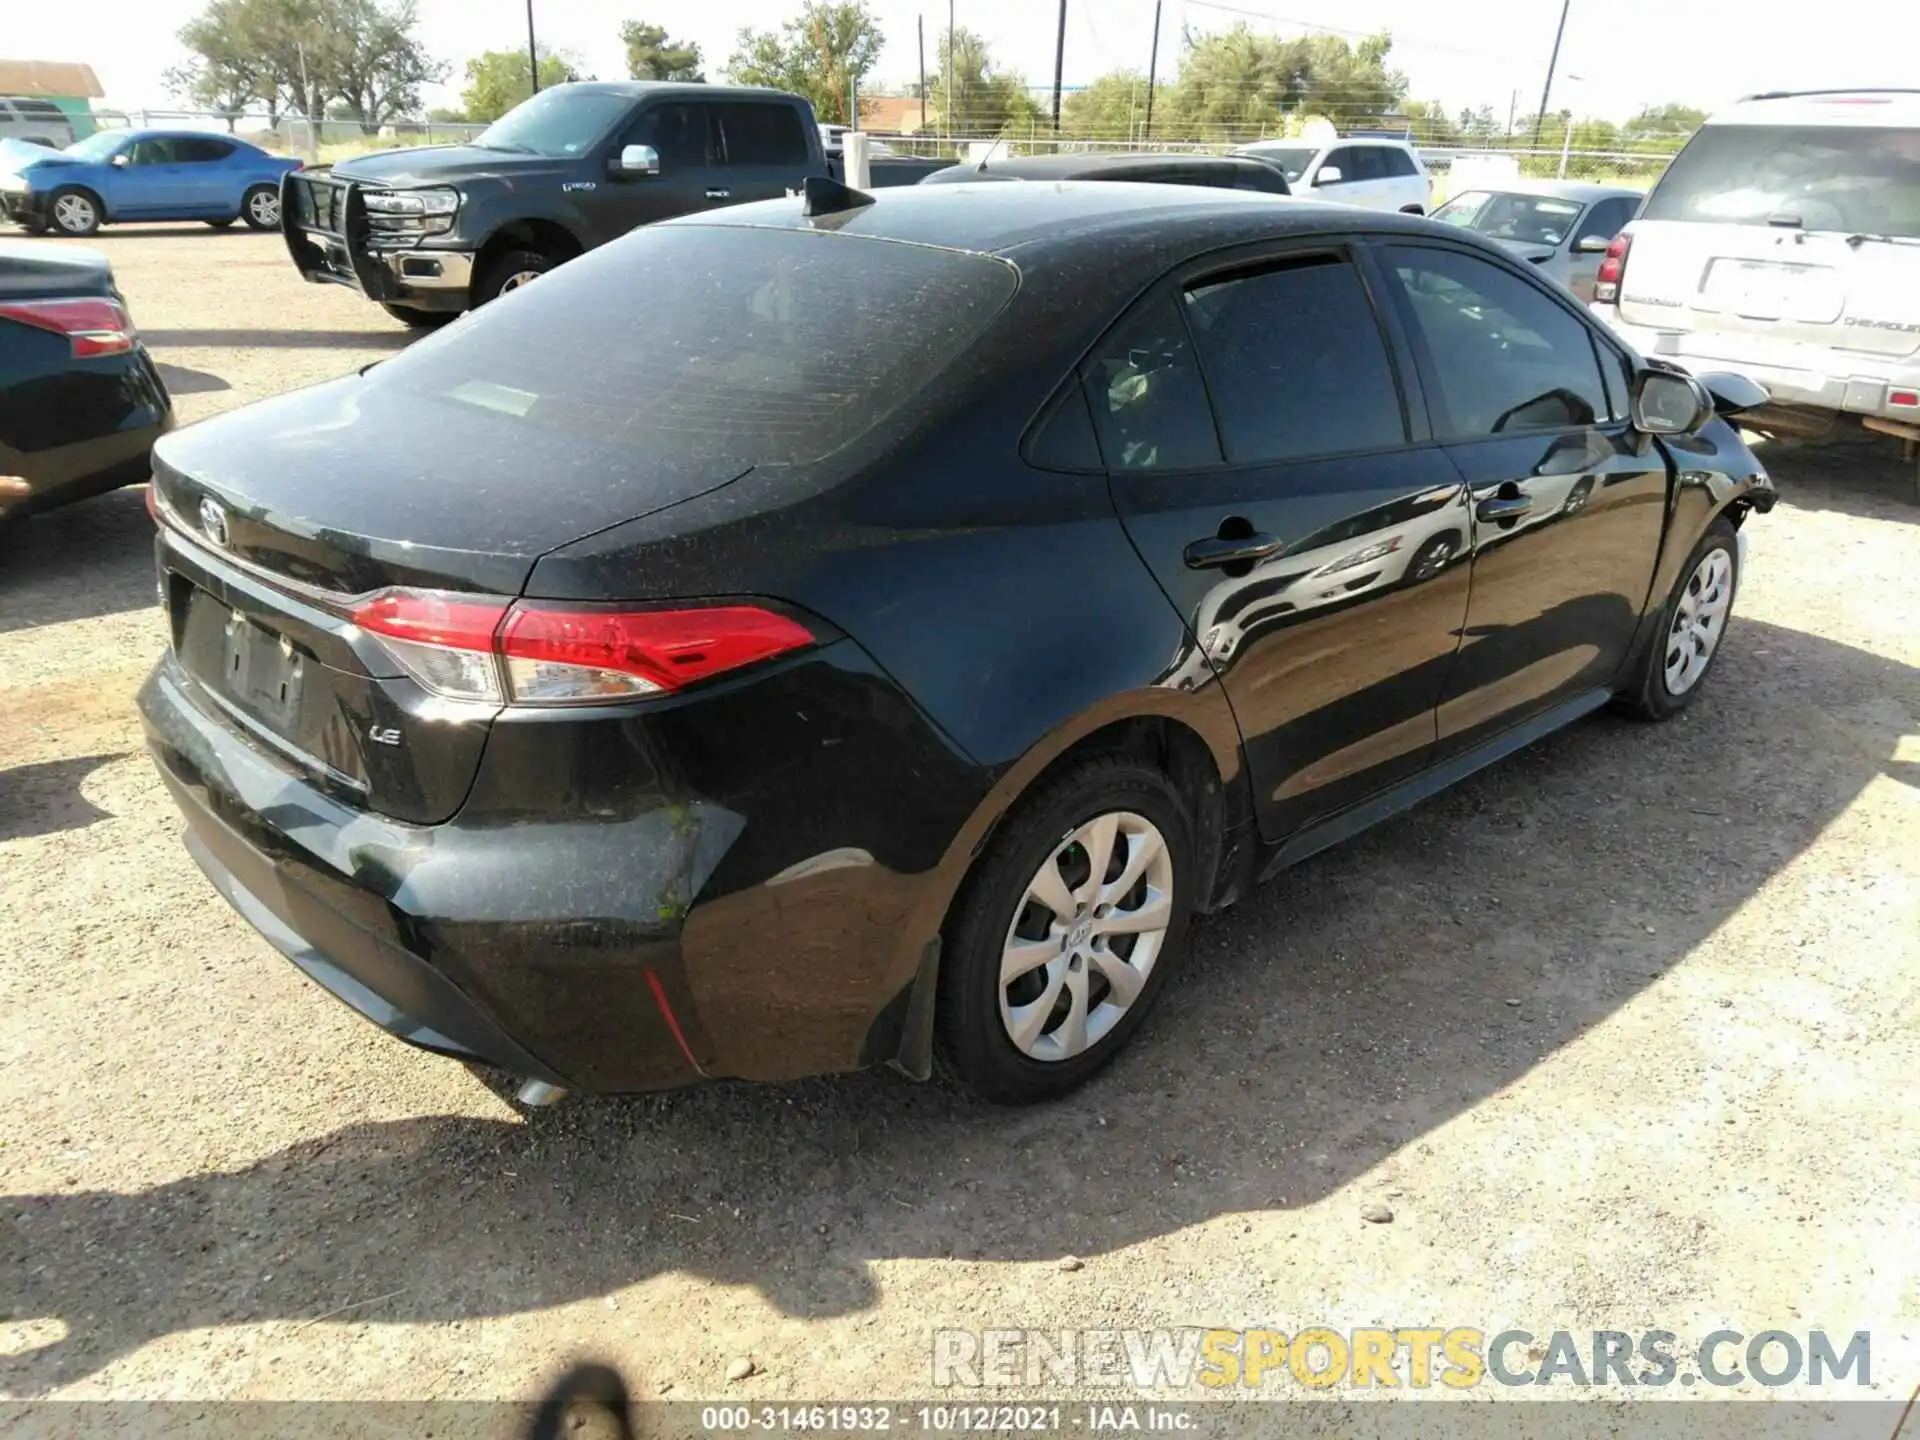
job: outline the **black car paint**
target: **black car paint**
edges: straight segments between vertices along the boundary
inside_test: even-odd
[[[563,88],[574,94],[623,97],[628,103],[620,117],[576,157],[556,158],[464,145],[417,148],[368,154],[320,171],[294,172],[283,182],[281,224],[291,257],[304,279],[349,286],[376,300],[434,312],[468,309],[468,292],[407,285],[384,266],[382,257],[402,252],[426,259],[449,253],[474,254],[476,280],[489,256],[511,249],[532,249],[563,261],[648,223],[784,195],[810,175],[829,173],[812,111],[805,99],[769,89],[657,82],[580,82]],[[723,164],[671,167],[651,176],[621,175],[614,166],[625,140],[662,105],[734,100],[792,109],[803,128],[809,155],[802,164],[782,167]],[[451,231],[407,244],[374,245],[364,203],[367,191],[402,191],[436,187],[457,188],[462,200]],[[335,223],[314,223],[316,186],[329,188],[339,209]]]
[[[161,376],[142,344],[122,354],[75,358],[69,338],[0,317],[0,475],[25,479],[29,488],[26,498],[9,503],[0,499],[0,520],[11,519],[148,479],[151,446],[172,424],[171,402]],[[124,305],[105,255],[89,250],[0,240],[0,302],[99,297]]]
[[[1280,168],[1253,157],[1140,153],[1126,154],[1072,154],[995,158],[989,156],[983,163],[937,166],[917,183],[936,186],[992,182],[1122,181],[1214,187],[1285,196],[1292,192]]]
[[[170,654],[140,698],[151,745],[215,882],[310,974],[406,1039],[591,1089],[641,1090],[723,1075],[771,1080],[889,1061],[923,1075],[942,923],[992,828],[1049,767],[1090,742],[1150,753],[1182,781],[1202,834],[1202,909],[1231,902],[1255,880],[1601,703],[1639,649],[1685,558],[1714,516],[1771,506],[1765,474],[1724,420],[1672,441],[1609,433],[1591,458],[1598,482],[1622,475],[1620,504],[1590,498],[1503,538],[1464,502],[1502,468],[1527,485],[1553,441],[1499,441],[1462,463],[1418,426],[1403,453],[1316,463],[1307,484],[1262,492],[1257,474],[1223,469],[1171,503],[1100,469],[1041,470],[1022,442],[1091,345],[1162,276],[1313,242],[1367,249],[1381,236],[1462,245],[1517,274],[1532,267],[1416,219],[1199,191],[1093,185],[904,191],[854,212],[809,222],[791,201],[696,222],[819,231],[821,243],[924,242],[999,254],[1023,272],[1018,296],[926,397],[823,463],[742,475],[534,556],[519,593],[551,599],[768,595],[815,619],[820,646],[667,700],[452,720],[485,733],[457,811],[437,826],[371,813],[345,790],[278,760]],[[1207,587],[1177,585],[1165,555],[1257,501],[1266,527],[1297,542],[1378,515],[1460,511],[1479,552],[1273,628],[1221,666],[1195,654]],[[194,506],[214,494],[271,529],[322,531],[376,568],[351,584],[400,573],[330,500],[327,470],[249,474],[247,494],[207,484],[247,418],[215,420],[165,447],[160,560],[173,585],[270,600],[291,559],[268,543],[222,557],[193,530]],[[1561,586],[1528,611],[1516,593],[1473,634],[1469,576],[1503,549],[1549,566],[1584,559],[1587,542],[1607,552],[1591,594]],[[455,503],[421,510],[417,533],[441,556],[507,549],[524,517]],[[1437,718],[1462,642],[1498,641],[1482,683],[1520,698],[1445,736]],[[260,610],[301,650],[351,644],[284,598]],[[334,413],[338,387],[282,401],[276,425]],[[1611,666],[1570,662],[1591,622],[1604,627]],[[1614,511],[1647,546],[1634,575],[1623,573]],[[1395,333],[1410,414],[1420,416],[1422,375]],[[581,510],[525,542],[523,551],[606,516]],[[366,994],[418,997],[398,1019],[364,1003]],[[1559,684],[1512,687],[1542,657]],[[1404,631],[1412,649],[1387,664],[1379,647]],[[358,980],[315,968],[316,949]]]

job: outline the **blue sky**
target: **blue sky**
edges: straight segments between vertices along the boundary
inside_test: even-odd
[[[1723,0],[1573,0],[1561,70],[1581,78],[1556,89],[1556,101],[1583,113],[1622,119],[1645,103],[1674,99],[1711,108],[1748,91],[1775,87],[1915,83],[1902,72],[1920,50],[1920,10],[1841,8],[1832,21],[1803,6],[1729,25]],[[1163,74],[1176,59],[1181,28],[1221,29],[1244,17],[1258,29],[1291,36],[1315,27],[1357,32],[1384,27],[1395,35],[1394,62],[1410,74],[1414,96],[1505,109],[1515,92],[1522,115],[1536,107],[1559,10],[1558,0],[1481,0],[1473,5],[1438,6],[1430,0],[1342,0],[1338,6],[1299,0],[1166,0],[1162,32]],[[166,105],[162,71],[182,58],[173,34],[199,7],[195,0],[91,0],[63,5],[10,0],[0,42],[8,58],[86,61],[94,66],[115,105]],[[711,66],[722,66],[742,25],[771,26],[789,12],[781,0],[703,0],[696,8],[657,0],[533,0],[541,40],[579,53],[589,70],[609,78],[625,73],[616,31],[622,18],[649,19],[700,42]],[[1066,83],[1073,84],[1120,66],[1146,67],[1154,0],[1068,0]],[[996,53],[1037,85],[1051,82],[1056,9],[1035,0],[955,0],[958,23],[987,35]],[[434,52],[458,65],[479,50],[525,45],[525,0],[419,0],[422,36]],[[903,83],[915,75],[915,21],[924,12],[929,42],[946,18],[945,0],[869,0],[888,37],[878,79]]]

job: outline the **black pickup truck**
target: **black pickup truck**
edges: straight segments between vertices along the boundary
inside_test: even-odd
[[[294,263],[307,280],[355,287],[410,326],[437,325],[642,224],[712,208],[786,195],[810,176],[831,174],[810,104],[794,95],[768,89],[654,82],[583,82],[550,87],[512,110],[468,144],[380,152],[321,170],[294,171],[283,184],[281,223]]]

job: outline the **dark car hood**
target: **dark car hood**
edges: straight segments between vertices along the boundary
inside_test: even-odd
[[[1558,252],[1557,247],[1537,243],[1503,239],[1495,239],[1494,243],[1519,258],[1534,263],[1543,263],[1552,259]]]
[[[73,292],[105,293],[111,286],[112,274],[107,256],[98,251],[61,245],[54,247],[42,242],[23,242],[0,239],[0,296],[35,294],[43,295]]]
[[[195,526],[201,498],[211,495],[233,512],[233,549],[245,558],[298,580],[349,594],[397,583],[518,594],[539,555],[600,530],[660,510],[736,480],[751,467],[732,461],[661,463],[638,450],[534,425],[456,401],[428,398],[381,381],[378,369],[244,407],[172,434],[156,447],[155,470],[163,496],[188,525]]]
[[[488,177],[507,179],[531,178],[570,169],[573,162],[470,145],[453,145],[376,152],[334,165],[331,174],[341,179],[406,188]]]

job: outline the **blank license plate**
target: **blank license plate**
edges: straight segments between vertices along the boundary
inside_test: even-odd
[[[248,620],[236,610],[227,621],[223,683],[230,697],[246,710],[279,729],[287,729],[299,711],[305,657],[284,638]]]

